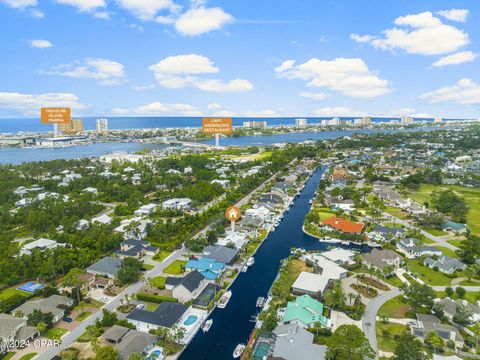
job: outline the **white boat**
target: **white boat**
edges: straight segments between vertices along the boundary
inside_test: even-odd
[[[247,266],[249,267],[253,265],[255,261],[254,257],[249,257],[249,258],[246,263]]]
[[[208,331],[212,325],[214,320],[210,319],[208,320],[203,324],[202,329],[203,332],[208,332]]]
[[[260,307],[264,307],[263,306],[265,302],[265,298],[263,297],[259,297],[257,298],[256,307],[262,308]]]
[[[244,344],[238,344],[235,349],[233,353],[233,358],[239,358],[243,353],[245,349],[246,345]]]
[[[309,202],[309,204],[312,204],[313,203],[313,199],[310,199]]]
[[[326,243],[341,243],[342,241],[338,239],[333,239],[329,237],[322,237],[324,238],[319,238],[319,242]]]
[[[249,266],[244,265],[246,266],[243,266],[241,271],[245,273],[246,271],[247,273],[248,267]]]
[[[350,241],[344,240],[340,241],[342,243],[340,244],[349,245],[350,243]]]
[[[221,296],[218,302],[217,306],[222,309],[226,307],[228,303],[229,302],[232,295],[232,293],[230,290],[226,292],[226,293]]]

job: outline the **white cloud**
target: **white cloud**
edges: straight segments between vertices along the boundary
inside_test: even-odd
[[[464,51],[462,52],[454,53],[441,58],[433,63],[432,65],[435,67],[442,67],[448,65],[456,65],[460,64],[474,61],[478,56],[478,54],[476,54],[470,51]]]
[[[93,13],[93,17],[97,18],[98,19],[106,20],[110,20],[111,17],[109,12],[107,11],[101,11]]]
[[[0,0],[0,3],[3,3],[12,8],[22,10],[28,7],[35,6],[38,4],[38,0]]]
[[[361,58],[338,58],[331,60],[324,60],[313,58],[302,64],[298,65],[292,60],[288,60],[275,69],[279,77],[290,79],[298,79],[307,81],[307,86],[314,87],[325,88],[339,92],[346,96],[364,98],[369,98],[383,95],[391,91],[389,81],[380,78],[368,68],[367,64]]]
[[[462,22],[466,22],[467,18],[469,14],[469,10],[465,9],[452,9],[448,10],[444,10],[436,12],[436,14],[437,14],[444,17],[449,20],[453,21]]]
[[[480,104],[480,85],[476,83],[471,79],[467,78],[463,78],[458,81],[455,85],[443,87],[433,91],[422,94],[419,99],[421,99],[429,101],[433,103],[444,102],[453,102],[461,104],[469,105],[476,104]]]
[[[6,112],[10,112],[21,115],[38,115],[41,107],[70,107],[74,109],[83,109],[88,107],[87,105],[80,103],[78,97],[71,93],[55,93],[33,94],[25,94],[13,92],[0,92],[0,109]]]
[[[181,6],[177,5],[171,0],[117,0],[118,4],[125,9],[141,20],[145,21],[154,20],[157,14],[162,11],[168,11],[173,13],[177,13],[181,10]]]
[[[219,7],[211,8],[206,8],[203,6],[196,8],[192,8],[183,14],[179,16],[175,23],[175,30],[182,35],[189,36],[194,36],[199,35],[220,29],[225,25],[234,21],[234,17]]]
[[[434,16],[431,12],[424,12],[419,14],[401,16],[394,21],[395,25],[405,27],[403,28],[394,27],[383,31],[383,36],[378,36],[351,34],[350,37],[354,40],[360,43],[368,43],[378,49],[395,51],[393,50],[400,49],[412,54],[435,55],[449,53],[455,51],[469,43],[469,35],[462,30],[450,25],[443,24],[439,18]]]
[[[81,12],[90,12],[95,10],[99,8],[104,8],[106,5],[105,0],[55,0],[56,2],[60,4],[69,5],[76,8]]]
[[[224,109],[220,104],[216,103],[212,103],[207,105],[207,112],[213,116],[220,117],[230,117],[235,116],[235,113],[231,111]]]
[[[338,117],[359,116],[365,116],[368,114],[367,113],[349,108],[350,107],[344,107],[340,106],[338,107],[325,107],[317,109],[312,112],[312,114],[316,116],[327,117]]]
[[[155,84],[149,84],[147,85],[132,85],[132,89],[135,91],[140,92],[145,92],[151,90],[155,88]]]
[[[196,54],[190,54],[186,55],[170,56],[151,66],[148,68],[153,72],[158,83],[165,88],[176,89],[192,86],[204,91],[217,92],[242,92],[252,90],[253,86],[248,80],[240,79],[236,79],[225,82],[219,79],[207,79],[199,77],[199,75],[206,74],[214,74],[220,71],[209,58]]]
[[[45,16],[43,12],[37,9],[31,9],[30,12],[29,12],[32,17],[40,19],[45,17]]]
[[[268,109],[264,109],[262,110],[245,111],[244,116],[251,117],[281,117],[280,110]]]
[[[302,97],[303,97],[316,101],[321,101],[329,97],[329,95],[325,93],[321,92],[302,92],[298,94]]]
[[[87,59],[70,64],[61,65],[54,68],[50,71],[40,73],[48,75],[55,75],[76,78],[84,78],[95,79],[102,85],[111,86],[120,84],[126,81],[126,77],[123,64],[111,60],[99,58],[87,58]]]
[[[30,46],[33,48],[37,48],[42,49],[49,48],[53,47],[53,45],[50,41],[43,39],[36,39],[30,41]]]
[[[118,115],[127,115],[131,114],[140,115],[169,115],[176,116],[174,115],[193,116],[200,116],[201,112],[195,107],[189,104],[182,103],[178,103],[166,104],[158,102],[155,102],[140,106],[133,109],[119,108],[112,109],[112,113]]]

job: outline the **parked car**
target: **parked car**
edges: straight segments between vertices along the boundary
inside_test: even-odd
[[[74,321],[73,320],[71,317],[64,316],[66,317],[63,317],[63,321],[70,323]]]
[[[141,303],[142,304],[138,304],[136,307],[136,308],[141,310],[142,309],[145,307],[145,304]]]

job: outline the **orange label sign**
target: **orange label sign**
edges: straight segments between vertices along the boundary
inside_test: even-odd
[[[41,122],[44,124],[69,124],[71,121],[71,108],[41,108]]]
[[[226,211],[226,213],[225,214],[228,221],[238,221],[241,217],[240,209],[235,206],[230,206]]]
[[[202,128],[204,133],[213,134],[230,134],[232,131],[232,118],[202,118]]]

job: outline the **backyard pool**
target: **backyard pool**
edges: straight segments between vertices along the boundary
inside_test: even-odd
[[[198,317],[199,316],[194,315],[190,315],[184,322],[183,325],[188,326],[192,325],[197,321]]]

